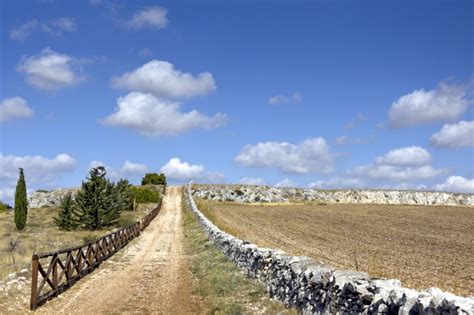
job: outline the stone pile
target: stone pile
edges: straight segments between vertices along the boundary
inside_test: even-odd
[[[193,199],[191,184],[187,187],[186,200],[190,208],[196,215],[204,231],[219,249],[231,260],[247,272],[250,277],[257,279],[263,283],[272,297],[283,302],[288,306],[297,308],[304,314],[326,314],[330,313],[343,314],[443,314],[474,314],[474,298],[459,297],[435,288],[420,292],[402,287],[399,280],[372,279],[365,273],[351,271],[335,270],[329,266],[306,257],[291,256],[281,251],[259,247],[246,241],[238,239],[220,230],[199,211]]]
[[[385,204],[428,205],[443,205],[456,206],[461,205],[474,206],[474,194],[461,194],[442,192],[412,191],[378,190],[320,190],[316,189],[280,188],[265,186],[235,185],[196,185],[193,191],[193,195],[198,198],[222,201],[228,201],[242,203],[254,203],[258,202],[281,203],[292,201],[313,201],[327,203]]]
[[[24,268],[20,272],[14,273],[9,274],[5,280],[4,281],[0,281],[0,293],[8,294],[9,291],[14,290],[23,290],[26,286],[28,281],[29,273],[28,269]]]

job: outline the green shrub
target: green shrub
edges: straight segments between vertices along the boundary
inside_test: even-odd
[[[7,212],[5,211],[12,208],[7,204],[0,201],[0,213]]]
[[[45,193],[49,193],[49,191],[44,189],[39,189],[37,190],[36,191],[36,192]]]
[[[157,185],[166,185],[166,176],[162,173],[159,174],[159,175],[156,173],[146,173],[142,180],[141,184],[144,185],[150,184]]]
[[[79,224],[78,220],[74,216],[74,202],[72,198],[71,194],[68,194],[62,201],[60,210],[57,217],[53,217],[56,224],[60,229],[68,231],[75,229]]]
[[[142,187],[135,187],[133,186],[129,188],[131,192],[133,197],[137,203],[158,203],[161,197],[159,192],[148,188]]]

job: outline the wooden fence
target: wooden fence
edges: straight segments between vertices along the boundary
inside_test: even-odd
[[[141,231],[143,231],[157,215],[161,208],[162,202],[160,199],[158,206],[150,212],[141,220],[130,226],[119,230],[104,236],[95,241],[88,243],[84,245],[52,252],[33,255],[32,260],[32,275],[31,298],[30,309],[34,310],[49,300],[57,296],[69,288],[80,279],[94,270],[104,261],[128,244],[129,241],[140,235]]]

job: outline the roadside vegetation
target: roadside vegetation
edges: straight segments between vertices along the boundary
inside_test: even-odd
[[[297,314],[296,310],[289,310],[281,303],[271,300],[268,296],[263,285],[249,278],[220,252],[207,237],[203,232],[199,225],[195,216],[188,208],[185,201],[184,195],[182,203],[186,253],[190,258],[190,266],[193,278],[193,292],[204,300],[207,314]]]

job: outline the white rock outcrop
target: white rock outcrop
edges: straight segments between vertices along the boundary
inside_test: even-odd
[[[48,192],[40,191],[36,191],[29,197],[28,202],[28,207],[30,208],[51,207],[55,207],[60,206],[62,201],[64,197],[71,193],[73,198],[77,193],[79,189],[75,188],[70,189],[59,189]]]
[[[220,201],[229,201],[243,203],[251,203],[262,202],[275,203],[289,202],[290,200],[299,201],[314,201],[328,203],[379,204],[433,205],[458,206],[462,205],[474,206],[474,194],[466,194],[442,192],[389,190],[329,190],[309,189],[287,188],[278,188],[266,186],[236,185],[193,185],[193,195],[198,198],[208,199]]]

